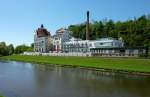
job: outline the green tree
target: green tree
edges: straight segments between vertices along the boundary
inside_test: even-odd
[[[34,47],[34,43],[31,43],[30,47],[33,49]]]
[[[95,22],[91,25],[92,27],[92,31],[91,32],[95,33],[95,38],[99,38],[103,37],[104,33],[103,34],[104,30],[104,26],[102,22],[102,21],[97,22],[99,21],[93,21]]]
[[[14,48],[13,44],[9,44],[11,45],[8,45],[9,55],[12,55],[14,52]]]
[[[150,48],[150,15],[144,15],[140,17],[124,21],[119,21],[115,22],[112,20],[108,20],[106,19],[102,21],[95,21],[91,23],[90,24],[90,37],[91,39],[95,39],[103,37],[109,37],[118,38],[122,37],[125,43],[125,46],[128,47],[145,46],[149,46]],[[73,32],[73,36],[77,38],[85,39],[85,27],[86,29],[85,23],[81,23],[83,24],[71,25],[67,28]]]
[[[3,56],[9,55],[9,50],[5,43],[6,42],[0,42],[0,55]]]
[[[26,51],[30,51],[34,50],[30,47],[23,44],[24,45],[20,45],[15,48],[15,54],[19,54],[24,52]]]

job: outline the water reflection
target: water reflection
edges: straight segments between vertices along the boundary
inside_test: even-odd
[[[94,71],[82,69],[68,68],[51,65],[52,66],[46,65],[48,66],[42,65],[34,65],[30,63],[17,62],[13,62],[3,61],[4,62],[0,62],[0,93],[1,93],[7,97],[150,97],[150,77],[132,76],[116,74],[103,73],[98,71]]]

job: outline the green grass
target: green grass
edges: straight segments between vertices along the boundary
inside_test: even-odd
[[[121,71],[136,72],[145,72],[150,73],[150,59],[146,59],[130,58],[108,58],[92,57],[62,57],[42,56],[27,56],[15,55],[11,55],[13,56],[9,56],[1,57],[0,59],[4,59],[20,61],[31,62],[35,63],[48,64],[65,65],[67,65],[77,67],[84,67],[93,68],[109,70],[117,71]]]

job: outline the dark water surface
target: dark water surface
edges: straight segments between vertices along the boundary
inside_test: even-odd
[[[93,71],[74,68],[69,68],[53,66],[35,65],[35,64],[19,62],[9,61],[1,61],[0,64],[0,94],[4,95],[6,97],[150,97],[150,77],[133,76],[123,75],[124,76],[120,75],[117,74],[112,76],[113,75],[102,75],[102,73],[97,71]]]

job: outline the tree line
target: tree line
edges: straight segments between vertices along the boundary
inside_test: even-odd
[[[6,56],[14,54],[19,54],[24,52],[25,51],[31,52],[30,51],[32,52],[33,50],[33,44],[30,45],[32,46],[23,45],[25,44],[19,45],[14,48],[13,44],[8,45],[7,46],[5,42],[0,42],[0,56]]]
[[[140,17],[124,21],[119,21],[115,22],[112,20],[111,19],[109,20],[106,19],[101,21],[94,21],[91,23],[90,24],[90,39],[92,40],[105,37],[112,37],[117,39],[122,38],[124,40],[126,48],[127,47],[134,47],[149,46],[150,48],[150,15],[144,15]],[[86,25],[85,23],[81,23],[81,24],[72,25],[68,26],[68,29],[73,32],[74,33],[72,33],[74,37],[83,39],[84,40],[87,38],[85,36],[86,32]]]

